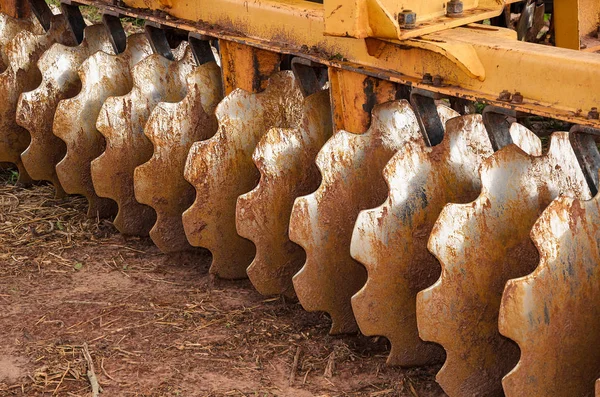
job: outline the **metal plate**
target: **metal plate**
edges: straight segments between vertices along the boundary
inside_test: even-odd
[[[133,89],[125,96],[108,98],[102,107],[97,122],[97,128],[106,140],[106,150],[91,163],[92,180],[98,196],[110,198],[117,202],[119,209],[113,225],[122,233],[128,235],[147,235],[157,218],[153,209],[136,201],[134,195],[134,171],[136,167],[146,162],[152,157],[153,149],[152,144],[144,134],[144,126],[155,106],[160,102],[179,102],[186,96],[186,76],[194,69],[194,62],[189,49],[180,61],[171,61],[157,54],[150,55],[132,68]]]
[[[566,132],[553,133],[549,153],[539,157],[529,156],[515,145],[510,145],[485,160],[481,167],[482,192],[475,201],[465,204],[450,204],[445,207],[433,228],[428,247],[441,263],[442,274],[435,284],[417,295],[417,319],[421,339],[441,344],[447,352],[446,362],[437,376],[438,382],[447,394],[454,396],[486,395],[491,396],[503,395],[501,379],[517,363],[519,351],[515,343],[499,335],[498,320],[500,301],[506,281],[529,273],[537,266],[538,254],[529,237],[529,233],[538,216],[550,202],[560,194],[568,194],[585,199],[590,197],[590,192]]]
[[[328,91],[322,91],[306,98],[303,113],[303,121],[298,128],[289,129],[275,128],[268,131],[259,142],[253,155],[254,163],[260,172],[260,180],[258,186],[250,192],[239,197],[237,201],[236,214],[237,231],[242,236],[252,241],[256,247],[256,256],[248,268],[247,273],[255,288],[263,295],[284,294],[292,298],[295,294],[292,283],[292,277],[301,267],[305,260],[305,254],[302,248],[290,241],[288,232],[290,216],[295,198],[313,192],[320,184],[320,175],[315,163],[316,154],[332,134],[331,110]]]
[[[67,28],[64,18],[57,14],[52,20],[50,30],[46,33],[38,35],[28,31],[20,31],[5,48],[8,60],[8,67],[0,76],[0,123],[0,162],[7,162],[14,163],[19,168],[19,182],[27,182],[31,180],[22,163],[21,154],[28,146],[30,139],[28,131],[17,124],[15,117],[20,93],[34,89],[40,84],[40,72],[37,66],[37,61],[46,50],[56,42],[74,46],[74,41]]]
[[[42,76],[42,80],[40,84],[35,90],[23,93],[19,99],[16,115],[17,124],[29,131],[31,139],[30,143],[21,156],[24,166],[33,180],[43,180],[52,182],[56,190],[56,195],[61,197],[65,194],[56,174],[56,164],[64,157],[66,150],[65,143],[52,133],[54,114],[59,101],[63,99],[75,96],[81,89],[81,83],[77,71],[82,62],[97,51],[113,52],[106,30],[102,24],[86,27],[82,43],[75,47],[69,47],[59,44],[54,45],[42,55],[38,63]]]
[[[540,254],[539,266],[530,275],[509,281],[504,291],[499,321],[500,332],[518,343],[521,353],[519,363],[503,380],[504,391],[510,396],[594,396],[595,382],[600,372],[600,331],[598,324],[600,313],[600,196],[596,196],[592,201],[581,201],[566,197],[555,200],[544,212],[533,227],[531,236]]]
[[[183,215],[184,230],[191,245],[209,249],[213,256],[210,272],[222,278],[234,279],[246,277],[246,270],[254,258],[255,252],[254,244],[238,235],[236,230],[235,209],[238,196],[254,189],[258,183],[259,173],[252,161],[252,155],[258,143],[270,128],[292,128],[301,124],[303,97],[291,71],[286,71],[273,74],[264,93],[253,94],[237,89],[223,99],[217,108],[216,114],[219,124],[217,135],[205,141],[195,143],[190,150],[185,169],[185,178],[196,188],[196,197],[194,203]]]
[[[192,248],[186,238],[182,221],[182,214],[194,201],[194,189],[184,178],[184,167],[190,148],[194,142],[205,140],[213,136],[217,130],[217,122],[214,110],[222,98],[221,72],[216,63],[211,62],[195,68],[187,77],[187,95],[180,103],[161,103],[156,106],[146,125],[144,132],[154,147],[154,154],[148,162],[136,168],[134,174],[135,196],[138,202],[153,207],[157,215],[157,220],[150,232],[150,237],[162,252],[176,252]]]
[[[116,204],[111,200],[98,197],[94,190],[91,175],[91,162],[105,150],[105,140],[96,128],[96,121],[105,100],[111,96],[126,95],[132,87],[131,67],[151,54],[151,48],[144,34],[136,34],[128,37],[126,50],[120,55],[111,55],[101,51],[88,58],[80,67],[79,74],[82,84],[81,92],[75,97],[63,100],[58,104],[54,118],[53,133],[66,143],[66,154],[56,167],[57,176],[64,190],[70,194],[80,194],[86,197],[89,203],[88,217],[106,217],[116,214]]]
[[[366,272],[364,267],[350,256],[350,242],[355,220],[361,210],[374,207],[385,200],[387,189],[381,172],[394,153],[409,142],[417,142],[423,140],[416,117],[407,101],[385,103],[374,108],[370,128],[365,134],[354,134],[342,130],[334,134],[318,154],[316,162],[322,176],[322,182],[316,192],[295,200],[290,223],[290,239],[304,248],[306,252],[306,263],[293,280],[295,289],[300,302],[307,311],[326,311],[332,318],[331,334],[355,332],[357,327],[352,310],[350,299],[366,282]]]

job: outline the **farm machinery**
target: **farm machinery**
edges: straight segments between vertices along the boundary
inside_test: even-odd
[[[19,170],[19,182],[49,181],[58,195],[77,194],[87,197],[90,217],[114,217],[114,226],[125,235],[149,236],[165,254],[202,247],[212,252],[211,274],[228,280],[248,277],[260,294],[296,298],[306,310],[327,312],[331,319],[331,334],[356,333],[384,336],[391,342],[388,364],[408,367],[444,363],[436,378],[448,396],[600,396],[600,310],[600,199],[598,195],[600,111],[600,2],[593,0],[518,1],[514,0],[247,0],[63,0],[54,12],[44,0],[1,0],[0,5],[0,163],[10,163]],[[144,33],[127,34],[121,21],[128,16],[144,21]],[[81,6],[97,7],[103,23],[88,24],[81,14]],[[534,132],[523,123],[535,119],[547,127]]]

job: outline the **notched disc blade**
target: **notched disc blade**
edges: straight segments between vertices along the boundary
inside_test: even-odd
[[[56,189],[57,196],[63,196],[64,192],[56,174],[56,164],[64,157],[66,150],[65,143],[52,133],[54,116],[58,102],[63,99],[75,96],[81,88],[81,83],[77,70],[84,60],[98,51],[113,52],[106,30],[101,24],[86,27],[84,34],[84,38],[81,44],[75,47],[68,47],[60,44],[56,44],[43,54],[38,63],[42,76],[42,82],[35,90],[23,93],[19,100],[16,116],[17,124],[29,131],[31,139],[29,146],[21,155],[23,163],[29,175],[35,180],[43,180],[52,182]]]
[[[190,249],[183,227],[182,214],[194,201],[194,189],[184,178],[184,168],[188,153],[194,142],[205,140],[213,136],[217,130],[217,122],[214,110],[222,98],[222,91],[220,70],[216,63],[211,62],[195,68],[187,78],[188,91],[186,97],[179,103],[159,103],[146,124],[145,134],[154,146],[154,154],[148,162],[136,168],[134,175],[135,193],[137,201],[155,209],[157,216],[157,220],[150,232],[150,237],[162,252],[175,252]]]
[[[122,233],[128,235],[147,235],[156,220],[156,215],[152,208],[137,202],[134,195],[134,169],[149,160],[153,152],[152,142],[144,135],[144,126],[155,106],[160,102],[179,102],[186,96],[186,76],[195,68],[190,50],[180,61],[171,61],[157,54],[153,54],[137,64],[132,69],[133,89],[124,96],[108,98],[102,106],[97,123],[97,128],[106,140],[106,150],[92,162],[91,168],[93,185],[98,196],[109,198],[117,202],[118,212],[114,222],[115,227]]]
[[[232,279],[246,277],[246,269],[251,263],[255,253],[254,245],[249,241],[239,236],[236,231],[235,209],[238,196],[252,190],[258,183],[259,173],[252,161],[252,155],[259,141],[271,127],[288,128],[298,126],[302,115],[303,98],[300,90],[291,72],[279,72],[272,77],[266,90],[258,94],[252,94],[236,89],[220,103],[216,112],[219,128],[215,136],[205,141],[195,143],[190,150],[185,169],[185,178],[195,187],[196,195],[194,203],[183,215],[184,230],[191,245],[209,249],[213,256],[210,272],[220,277]]]
[[[482,192],[476,200],[467,204],[449,204],[443,210],[433,228],[428,247],[441,263],[442,275],[433,286],[419,293],[417,297],[417,317],[420,336],[425,340],[439,343],[446,349],[447,360],[436,378],[448,395],[467,396],[479,394],[502,396],[501,378],[516,364],[519,354],[516,344],[498,334],[498,319],[501,296],[507,280],[527,274],[534,269],[538,262],[537,252],[529,237],[532,226],[545,207],[560,194],[567,194],[582,198],[590,198],[590,192],[570,143],[568,133],[558,132],[553,135],[549,152],[539,157],[529,156],[515,145],[510,145],[485,160],[481,167]]]
[[[16,123],[16,116],[17,106],[21,93],[35,89],[40,84],[41,78],[37,63],[42,54],[54,43],[74,44],[71,35],[68,31],[65,20],[60,14],[53,17],[50,30],[43,34],[37,34],[27,31],[20,31],[5,47],[8,62],[6,70],[0,74],[0,129],[0,162],[8,162],[16,164],[19,170],[19,182],[27,182],[31,180],[24,167],[21,158],[21,153],[28,147],[30,140],[29,132]]]
[[[237,202],[236,215],[237,230],[240,235],[252,241],[256,247],[256,256],[246,271],[254,286],[261,294],[268,295],[284,294],[290,297],[294,296],[292,278],[305,261],[305,254],[301,247],[290,241],[288,232],[290,215],[295,198],[310,193],[318,187],[320,180],[320,175],[315,163],[317,153],[332,133],[331,111],[328,91],[323,91],[306,98],[302,123],[298,128],[288,129],[276,128],[269,131],[261,140],[257,146],[253,156],[254,162],[260,173],[260,182],[254,190],[239,197]]]
[[[397,150],[409,142],[423,141],[415,115],[406,100],[377,106],[373,112],[371,126],[365,134],[355,134],[344,131],[336,132],[319,153],[316,161],[323,180],[315,193],[296,199],[290,220],[290,239],[304,248],[306,255],[306,261],[300,272],[294,276],[293,283],[300,302],[306,310],[327,312],[332,318],[331,334],[354,332],[357,328],[351,305],[351,298],[366,282],[366,272],[364,267],[350,256],[350,242],[355,220],[361,210],[374,207],[384,201],[386,194],[386,187],[382,172],[385,165]]]
[[[494,152],[480,115],[471,115],[455,118],[447,123],[443,141],[433,148],[427,147],[421,142],[405,146],[390,160],[383,173],[389,188],[389,195],[384,204],[377,208],[361,212],[357,220],[352,238],[351,255],[366,267],[368,275],[367,283],[352,299],[355,316],[362,332],[366,335],[383,335],[389,339],[392,347],[388,360],[389,364],[408,366],[425,365],[440,361],[443,357],[443,350],[435,344],[424,342],[419,338],[416,319],[416,296],[419,291],[433,284],[439,276],[440,270],[439,262],[427,251],[427,241],[434,224],[444,205],[450,202],[470,202],[478,196],[480,189],[479,167],[483,160]]]
[[[80,93],[75,97],[61,101],[58,105],[54,118],[53,133],[66,143],[66,154],[56,167],[57,175],[62,186],[67,193],[84,195],[89,202],[88,217],[107,217],[115,214],[117,209],[114,201],[98,197],[94,190],[91,175],[91,161],[103,153],[105,146],[105,140],[96,128],[96,122],[102,106],[108,97],[124,95],[132,89],[131,69],[136,63],[150,55],[152,50],[144,34],[135,34],[128,38],[126,50],[122,54],[113,55],[100,51],[84,61],[79,70],[82,87]]]
[[[540,253],[540,264],[533,273],[522,278],[511,280],[507,283],[502,300],[499,323],[501,333],[517,342],[521,351],[520,359],[517,365],[502,381],[506,394],[512,396],[527,395],[561,397],[594,395],[595,382],[600,372],[600,330],[598,326],[600,309],[600,196],[596,196],[592,201],[582,201],[564,197],[556,200],[546,209],[533,228],[531,236]]]

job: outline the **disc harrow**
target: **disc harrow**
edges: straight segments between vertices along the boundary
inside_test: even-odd
[[[102,25],[86,26],[77,6],[65,0],[61,15],[53,15],[44,1],[30,0],[38,20],[0,16],[0,163],[16,164],[21,182],[49,180],[59,196],[76,193],[88,198],[88,217],[115,217],[113,224],[123,235],[148,235],[164,254],[204,248],[212,252],[211,274],[228,279],[249,278],[260,294],[297,298],[305,310],[326,312],[331,318],[330,334],[356,333],[386,337],[392,345],[387,364],[409,367],[445,363],[436,378],[448,396],[600,396],[600,332],[595,331],[600,304],[600,197],[597,193],[600,156],[591,126],[598,117],[597,107],[589,111],[586,127],[577,125],[569,132],[555,132],[545,153],[540,138],[516,121],[526,112],[582,123],[580,104],[551,96],[555,94],[530,86],[527,95],[544,93],[552,104],[511,91],[490,94],[489,87],[498,88],[498,70],[513,70],[494,51],[512,59],[506,43],[515,32],[483,26],[441,29],[433,16],[419,35],[402,27],[372,24],[315,36],[343,54],[321,53],[320,43],[296,54],[293,45],[277,47],[289,37],[263,40],[268,28],[233,35],[208,23],[188,28],[156,13],[146,25],[146,34],[126,35],[118,18],[138,12],[125,0],[105,11]],[[482,114],[461,115],[438,101],[450,97],[455,108],[468,109],[468,99],[493,103]],[[535,3],[535,23],[519,34],[535,41],[544,18],[544,7]],[[575,81],[586,76],[591,57],[577,57]],[[536,60],[551,49],[529,50],[526,42],[514,46]],[[450,75],[412,76],[424,66]],[[366,21],[374,15],[387,22],[389,12],[377,12],[370,6]],[[312,24],[320,3],[301,16]],[[244,6],[255,13],[277,1]],[[530,0],[519,24],[524,26],[534,4]],[[366,45],[348,46],[355,34]],[[388,66],[404,54],[402,65]],[[362,134],[345,131],[364,127]],[[557,60],[568,56],[556,51]],[[291,0],[288,11],[298,6]]]
[[[30,182],[31,178],[24,167],[21,157],[22,152],[27,148],[30,142],[29,131],[17,124],[16,117],[17,107],[21,93],[35,89],[40,83],[40,72],[37,63],[42,54],[55,43],[59,43],[67,45],[74,45],[75,41],[67,28],[67,23],[61,15],[56,15],[51,18],[48,32],[39,34],[25,30],[18,32],[5,48],[8,64],[7,68],[0,75],[0,121],[0,162],[14,163],[18,168],[20,182],[25,183]]]
[[[147,235],[156,221],[156,214],[152,208],[136,201],[134,193],[134,169],[152,158],[153,150],[152,144],[144,133],[145,124],[154,108],[161,102],[179,102],[185,97],[187,88],[185,79],[195,66],[191,51],[189,47],[181,60],[171,60],[159,54],[150,55],[132,68],[133,89],[122,97],[110,97],[104,102],[97,121],[97,128],[106,140],[106,150],[91,163],[92,182],[98,196],[112,199],[118,204],[118,213],[113,223],[122,234],[143,236]]]
[[[185,168],[185,178],[195,187],[196,195],[193,205],[183,213],[184,228],[189,242],[194,246],[208,248],[212,254],[211,273],[223,278],[232,279],[247,277],[246,270],[255,256],[255,248],[252,242],[239,236],[236,230],[236,203],[239,196],[253,190],[258,183],[259,173],[252,161],[252,156],[260,140],[272,128],[294,128],[300,125],[307,105],[292,73],[286,70],[273,75],[265,91],[257,94],[251,94],[238,89],[226,96],[216,109],[216,115],[219,125],[217,134],[209,139],[192,145]]]
[[[98,197],[93,187],[91,172],[91,161],[102,154],[105,148],[105,140],[96,128],[96,122],[105,100],[112,96],[123,96],[132,90],[131,68],[151,54],[151,48],[144,34],[134,34],[127,39],[127,47],[121,54],[113,55],[100,50],[83,62],[79,70],[79,75],[81,82],[81,90],[77,96],[59,102],[54,116],[53,133],[66,144],[66,154],[56,166],[56,173],[62,187],[69,194],[82,194],[88,201],[88,216],[105,218],[116,214],[117,208],[113,200]]]
[[[98,51],[113,52],[106,30],[99,24],[85,28],[83,41],[79,45],[72,47],[59,44],[54,45],[42,55],[38,63],[42,76],[42,81],[36,89],[22,94],[17,105],[16,118],[17,124],[29,132],[31,140],[29,145],[21,155],[25,168],[32,179],[49,181],[55,186],[57,196],[62,197],[65,193],[56,174],[56,165],[64,156],[66,152],[66,147],[63,141],[53,134],[53,122],[56,109],[60,100],[73,97],[81,90],[81,82],[77,71],[79,67],[85,60]]]
[[[293,280],[295,290],[302,306],[309,311],[325,311],[332,318],[331,334],[355,332],[357,327],[350,301],[351,297],[363,286],[366,280],[365,268],[350,256],[350,241],[355,220],[361,210],[375,206],[385,199],[385,183],[382,176],[382,170],[395,152],[408,143],[424,141],[416,116],[407,101],[379,105],[373,111],[370,130],[363,134],[355,134],[345,131],[336,132],[323,147],[316,158],[316,163],[322,175],[322,181],[318,189],[312,194],[296,199],[292,211],[290,225],[290,239],[301,246],[306,252],[306,261]]]
[[[538,256],[528,234],[539,215],[552,200],[561,195],[589,199],[591,193],[572,146],[567,132],[557,132],[552,135],[549,151],[541,156],[530,156],[515,145],[510,145],[485,160],[481,167],[481,195],[472,202],[464,204],[449,204],[443,210],[433,228],[428,247],[442,265],[441,276],[435,284],[417,295],[417,318],[419,333],[423,340],[439,343],[446,350],[447,358],[437,377],[438,382],[449,395],[503,395],[501,380],[517,363],[519,351],[515,343],[500,335],[498,325],[500,303],[505,284],[510,279],[530,273],[537,264]]]
[[[182,221],[182,214],[194,202],[194,189],[183,177],[185,164],[190,148],[194,142],[207,140],[217,132],[217,121],[215,115],[215,108],[222,98],[222,86],[220,76],[220,69],[215,62],[211,61],[195,68],[187,77],[187,94],[181,102],[175,103],[162,102],[157,105],[147,122],[144,133],[154,146],[154,153],[150,160],[136,168],[134,174],[135,196],[138,202],[150,206],[156,211],[157,217],[156,222],[150,231],[150,237],[162,252],[176,252],[190,249],[191,245],[187,241]]]
[[[237,199],[236,216],[237,231],[239,235],[252,241],[256,247],[256,255],[247,270],[248,275],[255,288],[263,295],[274,295],[283,294],[290,297],[295,297],[292,281],[293,275],[299,271],[305,260],[304,250],[289,239],[289,221],[295,198],[316,191],[321,178],[314,161],[318,152],[332,134],[331,110],[328,90],[307,97],[302,123],[296,128],[272,128],[261,138],[253,154],[253,160],[260,173],[259,185],[250,192],[242,195]]]

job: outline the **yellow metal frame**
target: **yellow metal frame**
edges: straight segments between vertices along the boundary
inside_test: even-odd
[[[600,1],[596,0],[562,0],[554,2],[554,19],[556,38],[556,46],[578,50],[582,48],[589,51],[596,51],[600,50],[600,41],[593,37],[598,31],[600,24]]]
[[[299,0],[249,2],[237,0],[201,0],[194,2],[171,0],[172,6],[168,12],[175,17],[160,17],[146,10],[108,6],[89,0],[80,0],[79,3],[89,4],[183,29],[273,52],[296,55],[328,66],[407,85],[446,95],[485,102],[501,107],[600,128],[600,121],[588,119],[588,112],[595,107],[600,107],[600,55],[516,41],[514,32],[504,29],[480,25],[449,29],[426,35],[414,40],[386,40],[345,38],[324,35],[324,14],[323,5]],[[522,103],[508,103],[497,99],[503,90],[522,93],[524,99]],[[424,73],[441,76],[444,84],[435,86],[422,83]],[[165,9],[158,1],[144,0],[125,0],[133,7],[147,7],[147,3]],[[187,22],[177,17],[185,17],[198,22]]]

